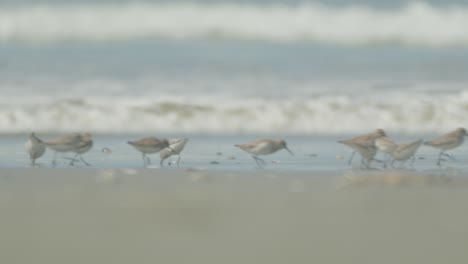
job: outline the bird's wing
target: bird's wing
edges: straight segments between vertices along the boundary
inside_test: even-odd
[[[156,146],[160,144],[161,142],[161,140],[157,138],[151,137],[147,137],[149,138],[144,138],[133,142],[133,145],[140,146]]]
[[[48,145],[71,145],[78,144],[81,140],[81,135],[78,133],[74,133],[72,134],[66,135],[50,140],[52,141],[44,142]]]
[[[454,132],[443,135],[434,139],[430,141],[425,142],[426,145],[432,145],[449,144],[455,143],[459,140],[458,139],[456,136],[452,135],[453,133]]]

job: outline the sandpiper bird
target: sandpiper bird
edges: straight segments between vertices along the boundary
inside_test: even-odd
[[[83,159],[82,154],[86,153],[87,152],[92,148],[93,144],[92,135],[89,133],[85,133],[81,135],[81,140],[78,144],[76,148],[71,151],[76,153],[76,154],[71,160],[70,165],[74,166],[74,161],[76,161],[76,159],[79,155],[80,160],[87,166],[88,166],[92,165],[88,163]]]
[[[405,143],[401,143],[396,145],[398,146],[389,154],[392,156],[393,160],[391,164],[392,168],[395,161],[399,161],[402,162],[402,166],[408,159],[412,158],[412,163],[414,163],[415,158],[415,154],[418,149],[422,145],[423,141],[422,139],[416,141]]]
[[[377,129],[372,133],[368,134],[352,138],[353,139],[337,141],[348,146],[354,150],[348,162],[350,165],[356,152],[360,154],[363,159],[361,161],[362,164],[369,168],[371,163],[375,156],[377,152],[377,148],[375,145],[375,141],[377,138],[386,136],[386,135],[383,129]]]
[[[31,161],[31,165],[34,166],[35,164],[36,159],[40,158],[45,152],[46,151],[46,147],[43,141],[36,136],[34,132],[32,132],[29,136],[28,140],[25,144],[25,148],[27,151],[29,155]]]
[[[144,165],[145,166],[151,163],[151,160],[145,155],[148,154],[157,153],[165,148],[169,148],[169,141],[166,139],[160,139],[153,137],[148,137],[135,141],[129,141],[128,144],[129,144],[142,153],[142,157]]]
[[[387,167],[387,163],[391,157],[391,153],[396,149],[397,145],[392,139],[387,136],[382,136],[375,139],[375,143],[374,143],[377,148],[377,150],[383,152],[385,156],[383,161],[384,165],[384,167]]]
[[[164,160],[168,158],[173,155],[177,155],[179,157],[178,158],[176,163],[178,167],[181,159],[180,154],[184,148],[189,139],[187,138],[181,138],[183,139],[177,138],[173,138],[175,139],[169,139],[169,148],[167,148],[163,149],[160,153],[160,157],[161,159],[160,164],[163,165]]]
[[[454,158],[450,155],[445,153],[445,151],[453,149],[459,147],[464,141],[464,136],[468,136],[467,132],[465,128],[457,128],[457,129],[444,135],[438,137],[430,141],[428,141],[424,142],[424,146],[425,145],[431,146],[437,149],[440,149],[437,165],[441,166],[442,156],[444,156],[448,157],[452,159]]]
[[[49,148],[55,151],[53,160],[52,164],[55,165],[56,163],[56,157],[58,152],[63,152],[61,153],[70,152],[76,149],[77,149],[82,139],[82,135],[79,133],[74,133],[66,135],[60,136],[44,143]]]
[[[374,159],[377,153],[377,147],[371,142],[363,143],[357,142],[355,142],[351,144],[345,144],[347,145],[354,149],[354,151],[352,155],[353,156],[356,152],[360,154],[362,158],[361,160],[361,164],[365,166],[363,167],[370,168],[371,162],[376,159]],[[349,162],[350,163],[351,163],[352,157],[351,158]]]
[[[287,143],[281,139],[260,139],[253,142],[244,144],[240,144],[234,145],[248,153],[253,154],[252,156],[256,162],[259,167],[263,168],[265,161],[257,156],[260,155],[266,155],[274,153],[279,150],[284,149],[288,151],[292,155],[294,155],[292,151],[287,147]]]

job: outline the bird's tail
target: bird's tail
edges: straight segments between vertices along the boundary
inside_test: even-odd
[[[134,142],[130,141],[127,142],[128,144],[133,146],[134,144]]]

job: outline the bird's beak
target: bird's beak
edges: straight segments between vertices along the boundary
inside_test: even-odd
[[[294,154],[287,146],[283,147],[293,156],[294,156]]]

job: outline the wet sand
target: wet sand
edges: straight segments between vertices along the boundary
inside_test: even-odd
[[[258,170],[248,171],[213,170],[105,169],[0,169],[0,263],[205,263],[449,263],[466,263],[468,256],[466,248],[468,241],[468,184],[465,173],[453,170],[419,172],[390,170],[381,172],[345,171],[326,172]]]

